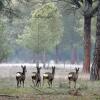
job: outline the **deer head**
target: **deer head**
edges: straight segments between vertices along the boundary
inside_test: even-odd
[[[75,69],[76,73],[80,72],[79,71],[79,68],[74,67],[76,68]]]
[[[52,66],[52,74],[55,74],[55,66]]]
[[[41,67],[37,67],[39,66],[35,67],[37,68],[37,73],[40,73]]]
[[[21,65],[22,71],[23,69],[23,75],[26,71],[27,73],[26,66],[27,65],[22,66],[24,65]]]

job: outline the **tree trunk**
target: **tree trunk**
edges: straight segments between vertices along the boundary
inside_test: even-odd
[[[84,4],[85,2],[84,16],[84,55],[83,68],[83,72],[88,73],[90,72],[90,65],[91,51],[91,26],[92,12],[91,13],[92,5],[93,1],[91,0],[92,1],[86,0],[85,0]]]
[[[91,47],[91,16],[84,16],[84,59],[83,66],[83,70],[85,73],[89,73],[90,71],[90,61]]]
[[[39,66],[40,58],[40,54],[38,53],[36,53],[36,66],[40,67]]]
[[[58,46],[56,44],[56,65],[58,62]]]
[[[93,63],[91,69],[90,79],[93,80],[100,80],[100,6],[98,7],[97,20],[96,33],[96,41],[95,50]],[[99,6],[100,4],[100,0],[99,1]]]
[[[44,49],[43,54],[43,60],[42,58],[43,64],[43,68],[47,67],[46,66],[46,53]]]

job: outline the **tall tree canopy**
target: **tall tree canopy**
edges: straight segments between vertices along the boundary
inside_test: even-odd
[[[38,9],[33,12],[32,13],[32,17],[29,21],[29,25],[25,27],[24,34],[17,36],[19,37],[17,41],[19,42],[17,43],[24,44],[22,45],[32,50],[32,52],[38,53],[42,53],[45,49],[46,52],[50,51],[58,44],[59,44],[60,41],[63,34],[63,25],[61,20],[61,16],[56,6],[52,3],[45,3],[47,4],[43,5]]]
[[[67,4],[70,3],[71,5],[75,5],[73,6],[71,6],[71,10],[75,10],[80,8],[80,11],[81,13],[84,17],[84,44],[83,42],[84,46],[84,52],[83,67],[83,71],[87,73],[91,72],[90,71],[90,59],[91,55],[90,57],[91,51],[91,20],[94,15],[97,11],[98,6],[96,6],[97,0],[61,0],[59,1],[63,1],[67,3]]]
[[[8,57],[9,54],[11,50],[10,47],[9,43],[9,39],[7,35],[4,31],[4,26],[0,20],[0,62],[1,62]]]

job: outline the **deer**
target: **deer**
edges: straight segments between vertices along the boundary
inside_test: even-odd
[[[34,86],[38,86],[39,88],[39,84],[41,87],[41,77],[40,73],[41,67],[37,67],[39,66],[35,67],[37,68],[37,72],[32,72],[32,77],[31,75],[32,81],[34,84]]]
[[[75,89],[76,87],[76,82],[78,78],[78,76],[79,68],[75,68],[75,72],[71,72],[68,74],[69,86],[70,89],[70,84],[72,80],[75,84],[74,87]]]
[[[45,72],[43,75],[43,84],[44,86],[44,81],[47,80],[48,82],[49,87],[52,87],[52,83],[54,79],[55,71],[55,66],[52,66],[52,72],[51,73],[49,72]]]
[[[27,71],[26,68],[26,66],[21,65],[22,71],[23,72],[17,72],[16,75],[17,87],[21,87],[21,82],[23,82],[23,86],[24,88],[25,75]]]

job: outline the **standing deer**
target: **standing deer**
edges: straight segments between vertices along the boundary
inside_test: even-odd
[[[31,77],[32,79],[33,84],[34,82],[34,86],[38,86],[41,85],[41,78],[40,73],[41,67],[37,67],[39,66],[35,67],[37,68],[37,72],[33,72]]]
[[[21,82],[23,82],[23,87],[24,87],[25,75],[25,74],[27,71],[26,70],[26,66],[21,65],[21,67],[23,71],[21,72],[17,72],[16,74],[17,86],[17,87],[21,86]]]
[[[54,79],[55,71],[55,67],[56,66],[52,67],[52,73],[48,72],[44,73],[43,76],[43,86],[44,84],[44,80],[47,80],[48,82],[49,87],[52,87],[52,83]]]
[[[76,82],[78,78],[78,76],[79,68],[75,68],[75,71],[77,72],[71,72],[68,74],[69,86],[70,87],[71,80],[72,81],[75,83],[74,88],[76,88]]]

